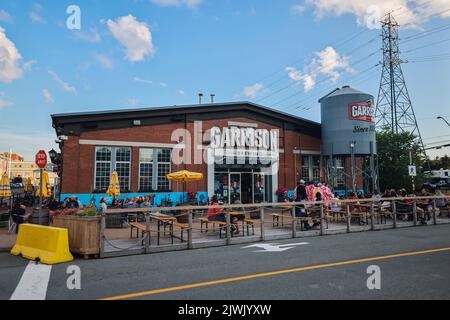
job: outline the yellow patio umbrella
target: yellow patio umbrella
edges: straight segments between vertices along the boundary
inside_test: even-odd
[[[25,184],[25,188],[24,188],[26,192],[30,192],[33,191],[33,186],[32,179],[29,177],[28,177]]]
[[[10,197],[11,195],[11,191],[9,178],[6,172],[2,175],[2,176],[0,180],[0,197]]]
[[[110,182],[109,187],[106,193],[110,196],[120,196],[120,185],[117,172],[115,171],[113,171],[110,178]]]
[[[169,181],[183,182],[187,182],[198,181],[203,179],[203,175],[202,173],[192,172],[185,170],[183,170],[178,172],[167,174],[166,176]]]
[[[42,195],[44,198],[52,196],[51,195],[51,191],[50,187],[49,180],[48,172],[44,170],[42,174]],[[36,196],[40,196],[41,192],[40,187],[40,182],[39,185],[38,189],[36,193]]]
[[[184,183],[184,189],[186,189],[185,184],[187,182],[199,181],[203,179],[203,175],[202,173],[192,172],[186,170],[182,170],[182,171],[171,173],[166,175],[166,176],[169,181],[182,182]]]

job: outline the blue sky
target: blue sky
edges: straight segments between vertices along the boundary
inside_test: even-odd
[[[381,69],[375,66],[381,59],[379,29],[371,29],[372,0],[286,0],[282,1],[244,0],[126,0],[54,1],[2,0],[0,4],[0,138],[0,151],[8,151],[10,147],[30,159],[39,148],[50,149],[55,138],[49,115],[57,113],[197,103],[197,93],[215,93],[217,102],[249,100],[320,122],[319,97],[335,87],[347,84],[377,96]],[[401,31],[403,57],[412,62],[402,66],[425,144],[432,144],[450,140],[450,128],[435,118],[438,114],[450,120],[450,40],[450,3],[446,0],[381,0],[376,2],[380,11],[393,10],[400,23],[408,26]],[[68,6],[73,4],[81,8],[81,30],[69,30],[66,25]],[[430,155],[450,153],[448,148]],[[418,38],[404,39],[417,34]],[[435,31],[425,35],[426,30]]]

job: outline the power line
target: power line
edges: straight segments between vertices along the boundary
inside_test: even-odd
[[[313,107],[307,107],[308,104],[312,102],[316,103],[320,98],[327,94],[332,90],[338,87],[345,82],[349,82],[349,79],[342,79],[342,80],[338,82],[338,83],[323,90],[318,94],[315,95],[299,101],[287,107],[286,110],[293,109],[291,108],[295,107],[295,110],[309,110]],[[377,73],[378,73],[378,70],[373,70],[367,74],[362,78],[357,81],[352,81],[352,84],[358,84],[366,81],[370,79]],[[358,78],[359,76],[364,75],[361,73],[360,75],[355,77],[354,79]],[[368,69],[372,69],[378,65],[375,66]]]
[[[444,42],[450,41],[450,38],[449,38],[442,40],[431,43],[421,46],[411,49],[404,51],[404,53],[406,53],[410,52],[424,48],[430,47],[434,45],[443,43]]]
[[[407,37],[402,40],[398,41],[402,44],[418,39],[432,35],[436,33],[444,31],[450,28],[450,24],[446,24],[446,25],[441,26],[430,29],[413,35]]]
[[[336,49],[343,46],[343,45],[356,38],[368,31],[370,29],[364,28],[366,29],[359,30],[352,32],[338,40],[328,45]],[[257,83],[262,82],[268,79],[281,72],[285,73],[285,69],[284,67],[272,73],[268,76],[264,77],[256,82]],[[275,84],[284,79],[286,77],[282,77],[272,82],[265,87],[269,87]],[[297,59],[287,65],[295,65],[300,62],[304,60],[305,59]],[[311,54],[309,57],[311,60],[313,57]]]
[[[344,81],[347,81],[346,82],[351,79],[355,79],[375,68],[380,64],[377,64],[373,66],[364,70],[357,75],[355,76],[350,77],[346,77],[345,80],[344,79],[340,79],[340,84]],[[311,99],[316,99],[316,96],[312,96],[314,97],[309,97],[304,99],[297,102],[295,102],[296,109],[300,108],[303,105],[297,106],[300,104]],[[292,98],[297,95],[302,93],[304,93],[300,91],[295,93],[288,97],[272,105],[273,106],[281,103]],[[327,91],[324,93],[326,93],[335,88],[336,84],[335,85],[327,87],[327,89],[320,91],[322,92]],[[287,106],[287,109],[293,108],[294,104]],[[328,80],[328,78],[322,80],[323,83],[323,80]],[[319,99],[322,95],[321,93]],[[317,82],[316,87],[318,83]]]
[[[275,91],[259,99],[257,99],[257,102],[260,102],[269,98],[293,86],[298,82],[296,81],[292,81],[294,82],[291,82],[287,85],[282,87]],[[324,70],[325,70],[335,62],[331,62],[326,64],[319,69],[314,71],[316,72],[314,73],[319,73]],[[366,56],[354,63],[352,64],[355,65],[375,54],[379,51],[377,50]],[[377,38],[373,38],[365,44],[368,44]],[[359,46],[354,49],[349,51],[353,51],[363,46]],[[345,52],[343,55],[345,56]]]

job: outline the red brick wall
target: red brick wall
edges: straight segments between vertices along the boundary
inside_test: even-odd
[[[115,141],[164,143],[176,143],[170,139],[174,129],[184,128],[184,122],[168,124],[86,132],[79,136],[71,136],[65,141],[63,154],[64,158],[62,185],[62,193],[88,193],[93,192],[95,157],[95,145],[79,145],[79,139]],[[296,172],[300,173],[301,163],[301,157],[293,153],[294,149],[320,151],[320,139],[310,136],[270,125],[245,118],[230,118],[203,122],[203,132],[214,126],[227,127],[229,121],[234,121],[258,123],[258,129],[279,129],[280,143],[280,148],[285,150],[280,155],[279,186],[294,187],[296,179]],[[188,165],[173,166],[172,171],[185,169],[203,173],[205,178],[201,181],[187,184],[187,190],[207,190],[207,165],[192,164]],[[138,192],[139,160],[139,148],[133,146],[132,154],[131,191]],[[194,158],[194,123],[187,123],[186,126],[191,134],[191,151],[192,161]],[[183,185],[174,183],[173,191],[183,190]]]

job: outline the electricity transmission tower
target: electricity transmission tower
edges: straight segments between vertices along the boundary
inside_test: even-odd
[[[382,72],[376,110],[376,125],[378,128],[389,127],[394,133],[409,132],[416,136],[426,158],[426,153],[411,101],[409,95],[401,67],[401,64],[407,62],[400,59],[399,40],[399,25],[395,20],[391,13],[388,13],[382,22],[383,60]]]

